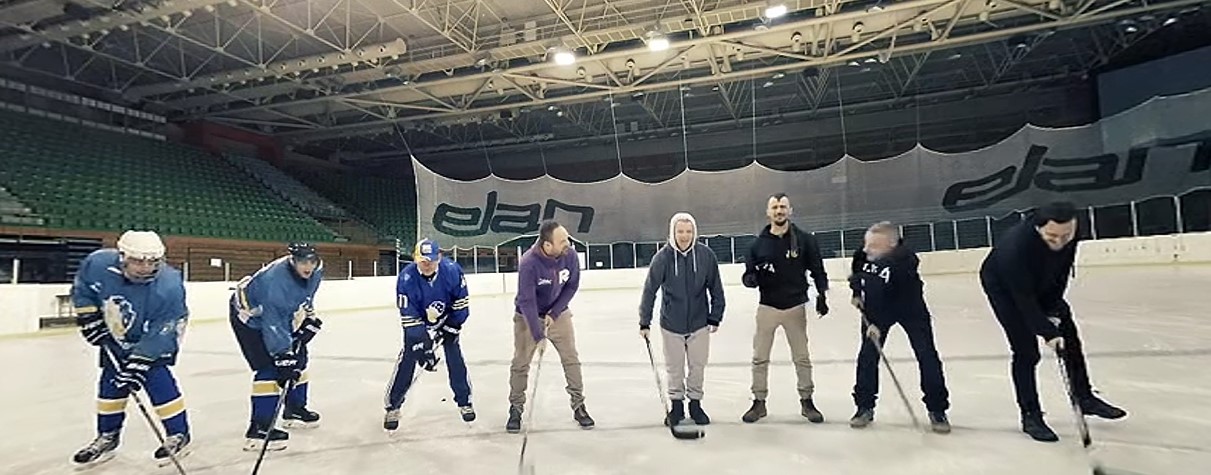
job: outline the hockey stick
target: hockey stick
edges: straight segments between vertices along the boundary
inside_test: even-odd
[[[1106,475],[1107,473],[1093,453],[1092,441],[1088,426],[1078,400],[1075,395],[1067,370],[1063,356],[1063,350],[1059,349],[1055,349],[1054,351],[1060,376],[1071,405],[1072,413],[1076,421],[1077,428],[1082,441],[1082,444],[1090,463],[1093,475]]]
[[[134,398],[137,406],[143,417],[163,448],[165,448],[170,460],[177,470],[180,475],[185,475],[187,474],[174,453],[167,448],[167,442],[165,437],[150,414],[145,403],[142,398],[136,390],[130,390],[129,395]],[[101,349],[114,369],[115,373],[120,372],[121,367],[112,351],[108,346],[102,345]]]
[[[526,473],[525,468],[525,457],[528,441],[529,431],[532,419],[533,410],[536,406],[541,366],[545,352],[547,340],[545,334],[547,329],[544,329],[544,337],[539,343],[537,358],[535,365],[535,371],[534,382],[529,399],[531,410],[526,412],[522,427],[523,435],[523,440],[520,451],[518,466],[518,474],[523,475]]]
[[[870,337],[866,332],[866,328],[863,328],[863,333],[871,342],[878,353],[880,359],[892,379],[893,382],[899,396],[906,408],[912,420],[914,427],[919,430],[924,430],[911,403],[908,398],[895,372],[885,354],[877,338]],[[873,326],[867,318],[865,312],[861,312],[862,323],[867,327]]]
[[[669,424],[670,431],[674,438],[684,440],[694,440],[705,436],[705,431],[699,427],[682,426],[673,424]],[[667,410],[669,406],[664,388],[660,381],[658,370],[655,363],[650,339],[647,335],[643,335],[644,339],[659,395],[661,400],[663,409]]]
[[[269,438],[274,430],[284,406],[288,393],[295,387],[295,381],[288,381],[286,385],[279,394],[279,399],[277,403],[272,417],[266,431],[266,436],[251,474],[255,475],[258,473],[266,454],[269,443]]]

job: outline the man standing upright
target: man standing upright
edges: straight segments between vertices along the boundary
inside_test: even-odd
[[[743,422],[752,423],[768,415],[765,400],[768,393],[769,358],[777,328],[783,327],[797,374],[797,384],[801,405],[801,414],[813,423],[822,423],[824,418],[813,402],[812,366],[808,345],[806,304],[808,299],[808,271],[817,288],[816,313],[822,317],[830,311],[826,301],[828,281],[818,244],[813,235],[806,233],[789,221],[792,210],[789,198],[783,193],[776,193],[767,200],[767,216],[769,221],[750,246],[742,280],[746,287],[759,289],[760,296],[756,319],[757,327],[753,342],[752,381],[753,405],[742,417]]]
[[[668,245],[655,254],[650,264],[640,303],[640,331],[643,338],[648,338],[657,289],[662,292],[662,300],[660,324],[669,382],[668,391],[672,404],[665,422],[671,426],[678,424],[684,417],[683,401],[688,395],[690,418],[698,425],[709,424],[710,419],[701,407],[705,368],[709,354],[709,335],[717,331],[723,317],[725,302],[716,255],[709,247],[697,241],[698,233],[695,219],[688,213],[676,213],[670,220]],[[687,382],[686,365],[689,369]]]
[[[567,230],[557,222],[547,221],[540,225],[538,241],[520,257],[518,268],[518,287],[515,303],[514,330],[514,353],[510,370],[509,416],[505,428],[510,433],[520,432],[530,365],[536,350],[548,338],[560,356],[574,418],[583,429],[591,429],[595,423],[584,408],[583,381],[569,305],[579,286],[579,261],[576,251],[572,248]]]
[[[1040,357],[1037,339],[1041,338],[1061,358],[1069,376],[1072,391],[1083,413],[1109,419],[1120,419],[1127,413],[1094,396],[1089,380],[1080,337],[1069,305],[1064,298],[1078,247],[1076,209],[1071,202],[1056,202],[1042,207],[1030,218],[1009,229],[995,244],[981,266],[980,277],[983,289],[1006,336],[1012,353],[1011,372],[1021,416],[1022,431],[1037,441],[1055,442],[1059,438],[1045,423],[1037,392],[1036,368]]]

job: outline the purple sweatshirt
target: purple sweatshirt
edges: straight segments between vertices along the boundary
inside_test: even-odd
[[[555,319],[567,309],[579,286],[579,261],[575,248],[569,248],[565,254],[558,258],[551,258],[545,255],[538,243],[526,251],[519,260],[518,273],[518,288],[515,303],[515,311],[524,317],[535,341],[539,341],[544,337],[540,320],[542,316],[549,315]]]

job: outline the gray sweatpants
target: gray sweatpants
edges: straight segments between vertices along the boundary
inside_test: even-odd
[[[687,397],[692,400],[701,400],[703,396],[704,372],[708,361],[710,332],[708,326],[689,334],[680,334],[661,329],[668,382],[668,393],[671,399],[682,400]],[[688,365],[688,377],[685,371]]]

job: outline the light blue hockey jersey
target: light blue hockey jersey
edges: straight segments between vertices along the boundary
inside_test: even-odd
[[[257,272],[240,280],[232,300],[240,320],[249,327],[260,331],[267,350],[271,356],[276,356],[291,350],[294,331],[298,329],[304,318],[314,313],[314,298],[322,280],[323,270],[321,263],[307,280],[299,276],[290,262],[290,256],[284,256],[275,260]]]
[[[424,277],[414,262],[401,270],[397,278],[397,305],[404,326],[411,326],[422,322],[430,327],[444,321],[461,326],[469,316],[469,300],[465,277],[460,266],[449,259],[442,259],[435,276],[430,281]]]
[[[119,358],[132,354],[166,364],[174,364],[188,320],[185,289],[181,272],[166,263],[162,265],[154,279],[145,283],[129,281],[123,274],[117,249],[101,249],[91,253],[82,261],[73,284],[71,294],[77,315],[100,313],[118,345]]]

